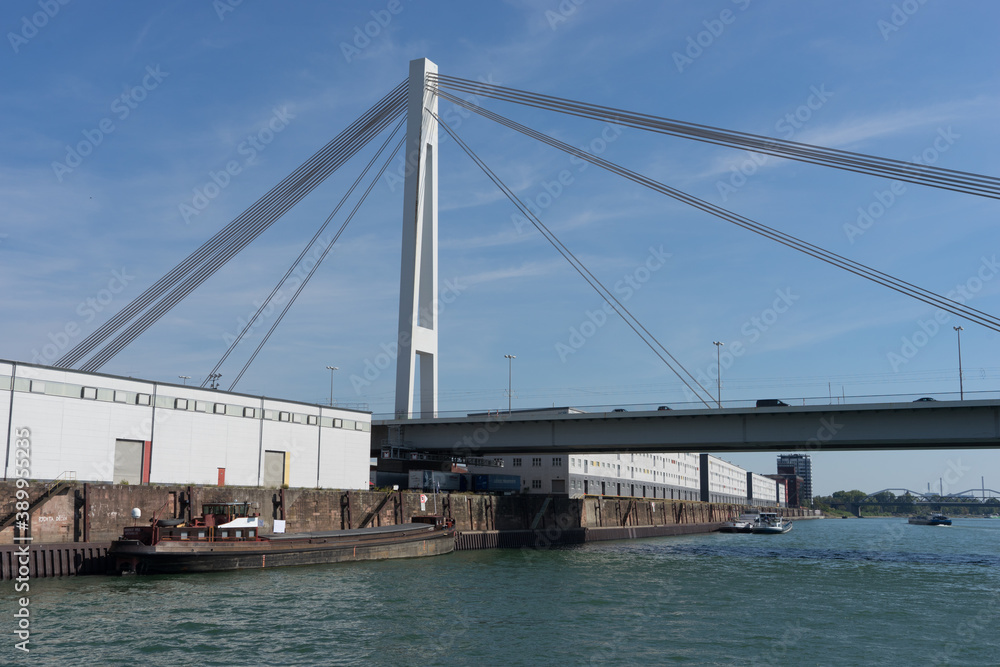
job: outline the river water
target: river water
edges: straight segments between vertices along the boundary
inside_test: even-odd
[[[785,536],[713,534],[598,543],[563,548],[461,552],[434,558],[197,575],[113,578],[85,577],[30,582],[31,653],[14,650],[13,582],[5,582],[6,645],[0,648],[0,664],[201,665],[531,665],[535,664],[636,665],[686,664],[695,665],[999,665],[1000,655],[1000,520],[965,519],[950,527],[909,526],[904,519],[802,520]]]

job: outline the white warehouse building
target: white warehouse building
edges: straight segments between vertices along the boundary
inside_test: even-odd
[[[6,425],[4,479],[12,478],[15,466],[15,441],[28,432],[30,477],[43,481],[70,475],[84,481],[138,484],[220,484],[245,486],[368,489],[371,413],[207,389],[0,360],[0,420]]]
[[[565,455],[542,455],[529,453],[495,457],[503,460],[503,473],[521,476],[521,492],[532,494],[555,494],[579,497],[586,495],[601,495],[669,499],[698,500],[699,454],[671,453],[631,453],[617,454],[573,453]],[[496,468],[470,467],[470,472],[484,474],[497,473]]]
[[[706,502],[748,504],[747,484],[748,480],[747,471],[736,465],[708,454],[701,454],[701,500]]]
[[[750,505],[757,506],[784,506],[783,502],[784,498],[779,498],[778,485],[774,479],[755,473],[749,471],[746,473],[747,479],[748,500]]]

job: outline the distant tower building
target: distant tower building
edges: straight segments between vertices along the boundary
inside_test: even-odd
[[[812,504],[813,494],[811,460],[809,455],[803,454],[780,454],[777,459],[777,471],[779,475],[794,475],[803,479],[803,486],[800,493],[800,502],[803,507],[810,507]]]

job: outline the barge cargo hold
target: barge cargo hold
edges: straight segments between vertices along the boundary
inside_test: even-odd
[[[455,531],[452,523],[441,516],[414,517],[414,523],[345,530],[288,534],[259,535],[259,521],[245,515],[234,518],[231,508],[215,513],[221,508],[218,504],[188,525],[161,525],[174,522],[153,521],[151,526],[125,527],[122,538],[112,543],[108,555],[115,564],[116,571],[143,574],[173,574],[335,563],[339,562],[434,556],[452,552],[455,547]]]

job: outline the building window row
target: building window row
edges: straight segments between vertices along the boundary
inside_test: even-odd
[[[332,428],[370,432],[371,426],[369,422],[280,411],[262,410],[254,407],[157,395],[155,402],[157,408],[199,412],[209,414],[271,420]],[[148,393],[110,389],[56,382],[49,382],[24,378],[14,378],[12,383],[10,376],[0,376],[0,388],[32,393],[143,406],[154,405],[153,396]]]

